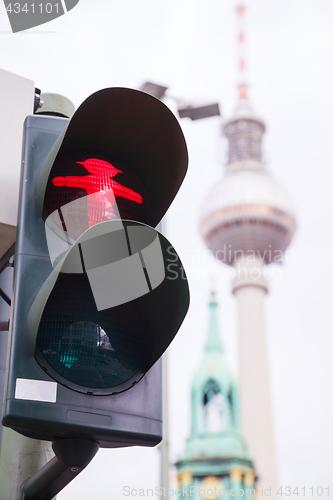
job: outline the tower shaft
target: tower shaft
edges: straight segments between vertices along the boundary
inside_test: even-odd
[[[269,375],[265,329],[264,299],[268,290],[267,281],[264,275],[264,263],[260,258],[255,259],[241,258],[234,263],[235,275],[232,285],[232,290],[237,299],[238,305],[239,359],[240,390],[241,400],[241,423],[246,443],[251,452],[259,476],[257,489],[258,497],[261,496],[262,488],[271,490],[270,499],[276,499],[276,469],[275,464],[273,419],[271,405]]]

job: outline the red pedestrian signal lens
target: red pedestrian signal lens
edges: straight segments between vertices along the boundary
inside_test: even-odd
[[[108,161],[95,154],[87,153],[73,153],[56,161],[50,173],[46,188],[44,203],[47,212],[47,216],[51,215],[61,229],[75,240],[87,229],[98,223],[121,218],[143,222],[149,224],[149,202],[147,193],[142,183],[128,166],[121,165],[116,161]]]

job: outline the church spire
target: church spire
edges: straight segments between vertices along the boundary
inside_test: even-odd
[[[208,353],[212,352],[217,353],[223,353],[223,349],[219,333],[217,310],[218,305],[215,299],[215,291],[211,291],[211,299],[209,303],[210,313],[208,333],[205,348],[205,352]]]

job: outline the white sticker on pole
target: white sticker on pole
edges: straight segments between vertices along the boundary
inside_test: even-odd
[[[16,380],[15,399],[21,399],[26,400],[46,402],[55,403],[57,394],[57,383],[55,382],[27,379],[17,378]]]

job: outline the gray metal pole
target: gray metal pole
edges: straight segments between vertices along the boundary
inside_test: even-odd
[[[163,439],[159,447],[161,455],[160,472],[160,483],[163,490],[163,498],[168,500],[169,482],[169,470],[170,466],[169,459],[169,420],[168,397],[168,355],[166,350],[162,358],[162,388],[163,398],[162,402],[163,406]],[[166,233],[166,217],[158,225],[156,229],[165,235]]]
[[[168,500],[169,482],[169,470],[170,466],[169,459],[169,432],[168,409],[168,357],[167,352],[163,355],[162,364],[162,374],[163,406],[163,439],[160,445],[161,460],[160,479],[161,486],[163,489],[163,498]]]

